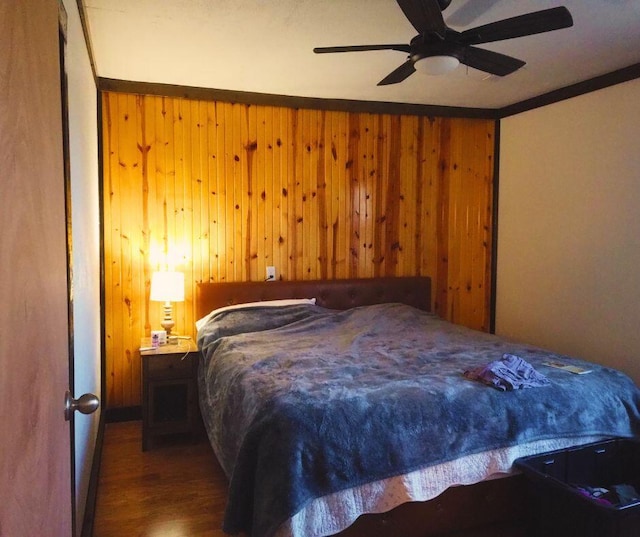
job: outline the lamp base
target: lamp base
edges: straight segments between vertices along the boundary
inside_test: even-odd
[[[171,335],[171,331],[175,324],[172,318],[172,309],[171,302],[165,302],[163,307],[164,309],[164,317],[160,324],[163,327],[167,334],[168,339]]]

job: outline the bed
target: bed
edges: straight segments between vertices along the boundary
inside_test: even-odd
[[[430,281],[424,277],[353,280],[199,284],[196,309],[199,319],[217,310],[199,324],[198,341],[203,357],[199,372],[200,407],[211,445],[230,482],[224,529],[229,533],[243,532],[254,537],[310,537],[326,535],[401,535],[420,518],[418,535],[433,535],[501,517],[522,517],[522,483],[513,473],[512,462],[518,457],[613,437],[631,437],[640,434],[640,400],[636,385],[618,371],[452,325],[430,313]],[[503,353],[523,358],[548,380],[547,385],[503,392],[463,375]],[[543,364],[556,361],[592,370],[588,375],[575,375]]]

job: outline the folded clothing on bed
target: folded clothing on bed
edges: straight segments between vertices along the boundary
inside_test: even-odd
[[[513,354],[504,353],[501,360],[493,361],[484,366],[481,366],[464,372],[465,377],[473,380],[477,380],[502,391],[508,391],[516,389],[546,386],[549,382],[548,378],[544,375],[535,370],[533,366],[523,359]]]

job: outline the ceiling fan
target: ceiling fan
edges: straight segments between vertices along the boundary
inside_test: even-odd
[[[468,66],[494,75],[505,76],[522,67],[526,62],[503,54],[474,46],[475,45],[531,35],[569,27],[573,25],[572,16],[566,7],[558,7],[534,12],[494,22],[459,32],[446,25],[442,13],[450,4],[452,0],[396,0],[405,16],[419,33],[407,44],[388,44],[320,47],[314,48],[314,53],[328,53],[385,50],[394,50],[409,53],[407,60],[378,83],[379,86],[402,82],[417,70],[423,70],[431,74],[440,74],[448,72],[461,63]]]

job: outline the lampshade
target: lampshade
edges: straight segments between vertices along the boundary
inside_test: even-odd
[[[447,55],[438,55],[434,56],[428,56],[418,60],[413,64],[416,71],[430,75],[438,75],[447,73],[455,69],[460,63],[457,57]]]
[[[180,302],[184,301],[184,273],[175,271],[161,271],[153,273],[151,283],[150,299],[154,301],[169,302]]]

